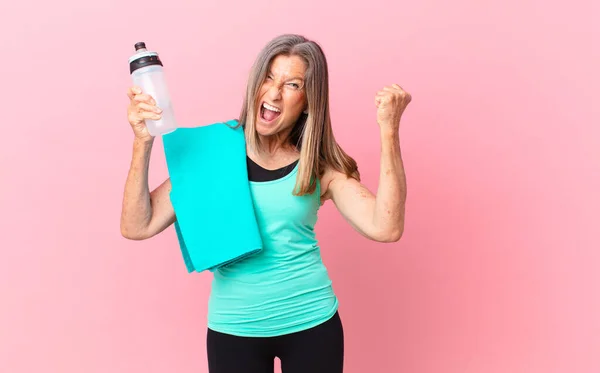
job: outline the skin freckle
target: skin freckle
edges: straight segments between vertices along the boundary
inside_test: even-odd
[[[360,190],[356,190],[356,194],[360,197],[364,197],[365,195],[364,196],[364,191]]]

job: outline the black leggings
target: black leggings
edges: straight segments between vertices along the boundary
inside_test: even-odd
[[[241,337],[220,333],[208,328],[207,337],[207,345],[209,373],[274,373],[274,357],[280,358],[282,373],[341,373],[343,369],[344,352],[343,331],[341,320],[337,311],[331,319],[315,327],[302,331],[280,336],[270,337]]]

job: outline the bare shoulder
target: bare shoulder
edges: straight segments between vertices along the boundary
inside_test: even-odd
[[[374,194],[364,185],[358,180],[332,168],[325,169],[325,171],[321,179],[321,204],[330,199],[335,201],[336,204],[343,203],[345,204],[352,203],[363,200],[370,200],[374,198]]]
[[[337,187],[341,184],[345,184],[347,182],[352,182],[353,179],[346,176],[345,174],[330,167],[327,167],[325,170],[323,175],[320,180],[321,186],[321,202],[323,203],[332,197],[332,190]]]

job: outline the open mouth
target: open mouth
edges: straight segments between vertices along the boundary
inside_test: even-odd
[[[261,119],[267,123],[269,123],[273,121],[279,117],[281,113],[281,109],[275,106],[268,104],[265,102],[263,102],[260,108],[260,113]]]

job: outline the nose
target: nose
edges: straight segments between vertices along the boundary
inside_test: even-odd
[[[271,84],[268,89],[267,94],[270,100],[275,101],[280,100],[281,98],[281,87],[277,84]]]

